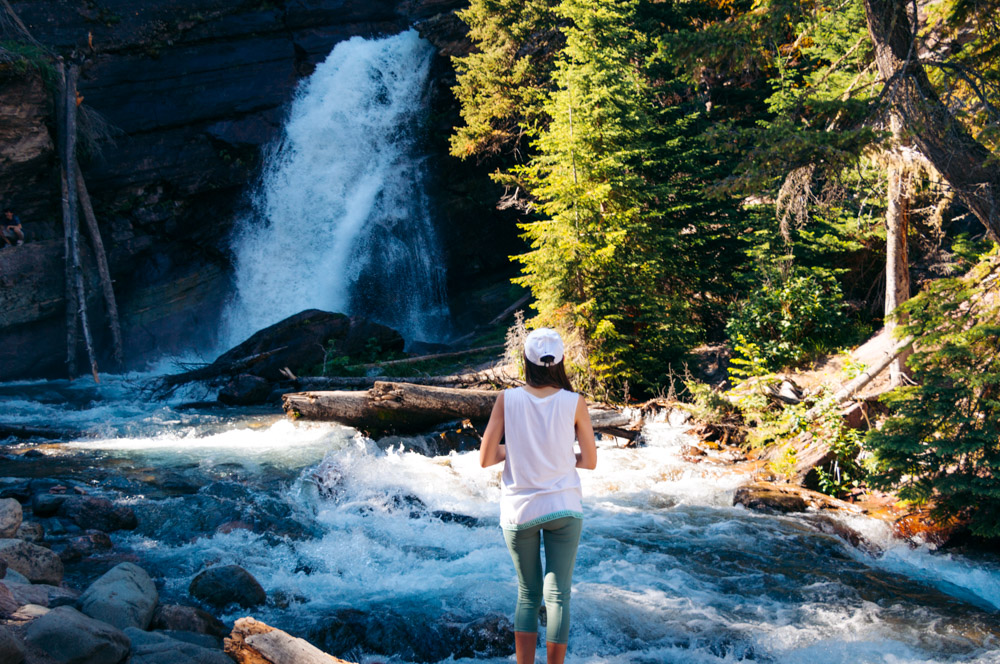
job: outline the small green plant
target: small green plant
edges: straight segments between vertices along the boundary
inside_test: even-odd
[[[770,470],[776,475],[782,477],[789,477],[793,472],[796,464],[797,456],[796,449],[791,443],[787,443],[782,449],[780,456],[769,464]]]
[[[866,363],[854,359],[850,351],[845,350],[841,352],[844,363],[842,370],[844,377],[849,380],[853,379],[859,376],[868,368]]]

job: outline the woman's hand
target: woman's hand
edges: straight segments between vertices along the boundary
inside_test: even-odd
[[[576,467],[593,470],[596,466],[597,460],[597,453],[595,437],[589,412],[584,397],[580,395],[576,411],[574,424],[577,438],[581,451],[576,456]]]
[[[505,446],[500,444],[504,434],[504,396],[502,392],[497,399],[491,412],[490,418],[482,438],[480,450],[480,462],[482,467],[489,467],[505,460]]]

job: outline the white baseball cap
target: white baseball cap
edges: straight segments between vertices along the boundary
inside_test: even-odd
[[[534,364],[542,366],[552,366],[562,361],[564,354],[564,346],[560,335],[554,329],[542,327],[534,330],[525,338],[524,353],[528,360]]]

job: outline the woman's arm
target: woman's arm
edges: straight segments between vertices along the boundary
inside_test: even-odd
[[[494,405],[488,424],[482,438],[480,450],[480,462],[482,467],[492,466],[505,460],[505,446],[500,444],[504,434],[504,396],[501,392]]]
[[[575,415],[575,427],[577,439],[581,450],[577,455],[576,467],[593,470],[596,466],[597,460],[597,454],[595,437],[589,412],[584,397],[580,395]]]

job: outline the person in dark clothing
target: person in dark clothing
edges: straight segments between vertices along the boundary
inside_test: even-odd
[[[2,233],[0,233],[3,237],[5,245],[22,245],[24,240],[24,235],[20,219],[10,208],[3,210],[3,218],[0,222],[2,226]]]

